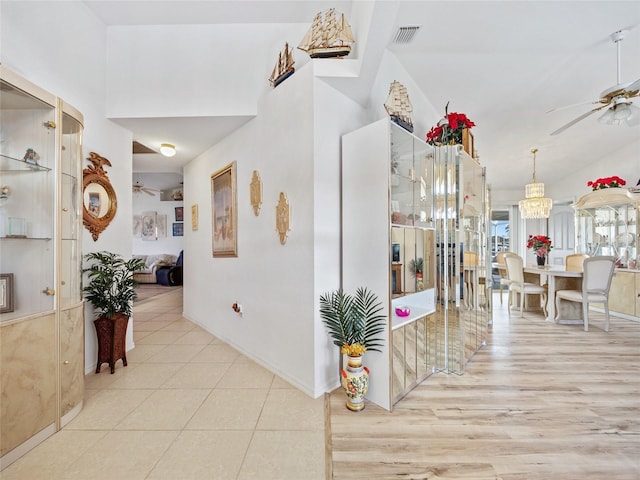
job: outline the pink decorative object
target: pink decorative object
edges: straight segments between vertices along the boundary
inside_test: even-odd
[[[409,307],[404,306],[400,306],[395,308],[395,312],[397,316],[402,317],[406,317],[410,314],[410,310]]]

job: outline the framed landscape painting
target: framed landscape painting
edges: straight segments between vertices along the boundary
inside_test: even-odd
[[[212,249],[213,257],[237,257],[237,202],[236,179],[236,162],[232,162],[226,166],[211,175],[212,207]]]

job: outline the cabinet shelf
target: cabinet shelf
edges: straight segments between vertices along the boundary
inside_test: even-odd
[[[37,164],[32,164],[20,159],[9,156],[0,153],[0,171],[5,172],[28,172],[47,171],[51,171],[51,168],[45,167],[41,165]]]
[[[53,238],[49,237],[37,237],[17,236],[2,236],[0,239],[7,240],[22,240],[20,241],[27,240],[42,240],[49,241]]]

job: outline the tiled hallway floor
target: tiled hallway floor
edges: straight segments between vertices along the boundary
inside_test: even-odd
[[[182,318],[182,289],[137,304],[134,308],[134,338],[136,347],[127,353],[128,368],[119,361],[112,376],[106,363],[99,374],[86,375],[84,409],[67,426],[0,473],[2,480],[79,480],[120,479],[125,480],[284,479],[302,478],[306,480],[325,479],[324,398],[312,399],[188,320]]]

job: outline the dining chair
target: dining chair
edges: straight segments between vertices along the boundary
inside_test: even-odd
[[[608,299],[611,282],[615,267],[616,258],[612,256],[597,256],[584,259],[583,266],[583,273],[582,290],[560,290],[556,292],[556,311],[559,311],[559,307],[561,300],[565,300],[575,302],[582,302],[584,330],[588,332],[589,303],[595,302],[604,304],[605,320],[605,331],[608,332],[609,328],[609,314]]]
[[[545,316],[547,315],[546,308],[547,291],[542,285],[526,282],[524,278],[524,263],[522,257],[514,253],[507,252],[504,257],[506,266],[507,276],[510,283],[509,288],[511,301],[508,307],[509,315],[511,310],[511,304],[516,296],[513,293],[519,294],[519,304],[520,316],[523,316],[523,312],[525,305],[527,295],[540,295],[541,299],[541,305]]]
[[[575,272],[583,272],[583,263],[586,258],[589,258],[589,255],[583,254],[570,254],[565,257],[565,270]]]
[[[510,252],[498,252],[496,256],[496,262],[505,268],[498,268],[500,279],[499,292],[500,290],[500,304],[503,305],[503,289],[506,289],[508,291],[510,282],[507,276],[505,262],[504,258],[505,254]],[[508,305],[510,301],[510,297],[508,303]]]

